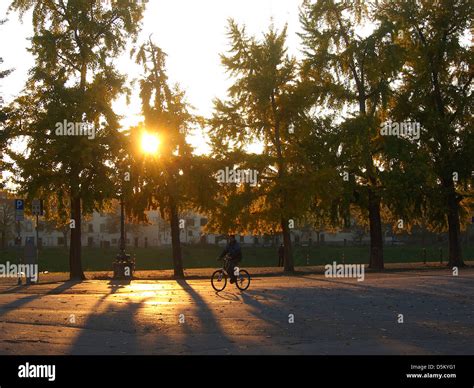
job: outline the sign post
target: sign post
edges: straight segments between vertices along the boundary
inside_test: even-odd
[[[15,218],[17,229],[17,236],[15,240],[15,245],[17,246],[18,254],[18,261],[20,265],[22,264],[21,243],[21,226],[20,222],[24,220],[24,200],[22,199],[15,199],[14,201],[15,213]],[[19,272],[19,276],[18,283],[20,286],[22,283],[21,275]]]
[[[38,199],[34,199],[32,202],[32,214],[37,217],[36,218],[36,244],[38,248],[39,246],[39,235],[38,231],[39,223],[39,216],[43,216],[43,201]]]
[[[39,216],[43,216],[43,200],[37,199],[33,199],[32,204],[32,213],[36,218],[36,225],[35,229],[36,233],[36,264],[39,264]]]

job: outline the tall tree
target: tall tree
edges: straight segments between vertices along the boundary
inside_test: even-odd
[[[241,223],[234,226],[256,233],[278,231],[282,233],[284,245],[284,272],[294,272],[291,235],[291,229],[297,218],[307,209],[309,198],[305,185],[310,186],[310,177],[302,166],[302,161],[298,156],[300,143],[295,140],[295,129],[303,113],[301,96],[299,90],[296,59],[288,55],[286,47],[287,28],[278,32],[272,25],[261,40],[247,35],[245,27],[241,27],[231,18],[228,28],[230,47],[228,54],[222,54],[221,59],[233,82],[229,88],[227,100],[215,100],[215,111],[211,120],[214,155],[221,161],[221,168],[251,169],[258,172],[258,184],[254,186],[245,185],[241,186],[229,185],[223,189],[227,198],[226,203],[227,210],[234,215],[228,221]],[[263,143],[263,154],[255,155],[245,151],[245,147],[256,141]],[[240,210],[240,217],[235,217]]]
[[[383,146],[380,141],[379,131],[380,125],[386,115],[387,103],[391,94],[391,87],[396,77],[401,60],[397,54],[395,45],[386,44],[384,40],[385,32],[377,26],[370,30],[371,13],[370,2],[341,2],[333,0],[318,0],[314,2],[306,0],[303,4],[300,17],[303,29],[301,36],[304,47],[305,61],[303,71],[306,81],[314,86],[311,94],[317,108],[324,107],[331,114],[337,113],[337,131],[334,135],[339,139],[338,156],[338,167],[346,193],[351,197],[351,201],[368,212],[370,231],[370,267],[377,270],[384,269],[381,206],[384,190],[382,170],[380,166],[383,159]]]
[[[190,129],[201,121],[190,112],[191,107],[186,103],[185,94],[178,86],[170,87],[166,73],[165,62],[166,54],[150,40],[140,46],[135,55],[137,63],[143,66],[143,76],[139,81],[140,93],[144,122],[137,127],[131,128],[129,140],[129,165],[131,169],[131,185],[133,193],[131,210],[135,215],[144,217],[144,210],[159,209],[163,219],[169,222],[171,231],[173,262],[175,279],[184,277],[180,235],[181,212],[197,206],[198,203],[205,203],[206,192],[212,187],[208,172],[199,161],[198,157],[192,154],[193,149],[186,141],[186,136]],[[140,144],[146,148],[146,141],[157,141],[158,138],[159,144],[152,155],[136,148]]]
[[[416,151],[424,159],[424,163],[417,166],[425,172],[421,180],[425,199],[423,205],[425,218],[434,226],[447,226],[449,239],[449,266],[463,266],[460,238],[461,225],[470,214],[465,210],[473,195],[474,136],[473,115],[474,101],[472,91],[474,68],[472,41],[472,22],[474,14],[474,3],[469,0],[446,0],[409,2],[401,1],[384,1],[380,4],[377,17],[390,33],[391,40],[403,50],[404,64],[400,79],[400,86],[393,112],[394,117],[400,120],[408,118],[421,124],[421,137]]]
[[[14,0],[10,6],[10,10],[19,11],[21,15],[32,8],[34,33],[30,50],[35,58],[35,64],[30,73],[25,95],[18,97],[13,106],[14,113],[9,121],[9,126],[14,129],[11,136],[26,137],[26,153],[9,152],[19,172],[17,181],[22,192],[30,197],[35,195],[68,197],[72,223],[69,259],[71,279],[84,279],[81,261],[81,222],[82,212],[89,212],[104,199],[114,194],[112,180],[115,173],[109,163],[118,147],[118,118],[111,107],[112,103],[125,89],[125,78],[116,71],[112,60],[123,51],[128,40],[135,38],[140,27],[144,5],[138,2],[119,0],[109,3],[97,0],[54,0],[50,1]],[[58,136],[57,125],[65,122],[77,125],[87,125],[95,130],[95,136]]]

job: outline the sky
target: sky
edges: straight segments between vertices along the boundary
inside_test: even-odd
[[[208,117],[212,114],[214,97],[225,98],[230,81],[220,62],[219,54],[227,52],[228,44],[226,33],[227,19],[232,17],[240,24],[245,24],[249,34],[260,36],[272,22],[278,29],[288,23],[288,50],[291,55],[299,56],[299,40],[297,33],[300,29],[298,14],[302,0],[149,0],[144,16],[139,42],[145,41],[152,33],[152,40],[167,53],[167,69],[169,78],[172,83],[178,83],[186,92],[188,102],[195,107],[195,113]],[[24,86],[28,71],[33,64],[33,57],[28,53],[29,41],[26,39],[32,35],[31,13],[25,15],[22,24],[18,19],[18,14],[9,13],[8,22],[0,26],[1,56],[4,60],[3,69],[15,68],[14,72],[0,82],[0,93],[7,103],[20,93]],[[122,124],[124,128],[136,124],[140,121],[140,102],[135,92],[131,103],[128,107],[123,97],[114,104],[115,111],[124,117]],[[140,76],[140,69],[129,59],[128,50],[124,55],[116,59],[116,66],[131,80]],[[204,143],[205,134],[195,133],[187,139],[196,149],[197,153],[202,153],[208,150]],[[11,0],[0,0],[0,18],[5,18],[6,12]]]

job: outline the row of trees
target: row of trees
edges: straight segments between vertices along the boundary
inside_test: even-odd
[[[472,208],[474,136],[472,122],[472,47],[469,41],[474,5],[469,0],[348,2],[330,0],[304,1],[300,9],[303,57],[300,61],[286,53],[286,28],[280,31],[271,26],[261,39],[247,34],[244,28],[230,19],[228,29],[229,51],[220,57],[233,82],[225,99],[215,101],[214,114],[209,120],[193,115],[181,89],[168,85],[164,52],[150,40],[138,46],[136,42],[145,5],[119,1],[109,6],[96,0],[44,1],[14,0],[10,8],[23,14],[33,7],[34,34],[30,48],[36,60],[23,94],[6,108],[2,131],[3,147],[22,137],[27,151],[7,150],[20,194],[48,198],[57,211],[49,214],[66,214],[76,222],[71,234],[70,255],[71,278],[83,278],[81,259],[81,216],[101,207],[117,195],[124,196],[130,217],[144,221],[146,209],[158,208],[171,225],[175,277],[184,276],[179,238],[179,214],[191,208],[209,216],[208,231],[224,233],[253,233],[282,232],[285,248],[285,272],[293,271],[290,229],[296,223],[310,223],[318,229],[348,225],[352,217],[368,224],[370,234],[370,267],[383,270],[382,223],[404,224],[405,229],[416,223],[437,231],[449,230],[449,265],[463,265],[459,234]],[[143,70],[139,85],[144,122],[123,132],[111,104],[119,95],[129,93],[125,77],[114,68],[113,61],[125,48],[130,39],[136,48],[131,53]],[[55,136],[52,127],[65,119],[72,122],[90,122],[98,129],[95,139]],[[380,135],[380,128],[386,120],[419,122],[422,129],[419,139]],[[215,173],[226,167],[258,171],[258,184],[218,184]],[[186,140],[187,131],[194,128],[208,128],[213,152],[205,156],[196,156]],[[137,149],[143,128],[160,134],[161,144],[157,155],[145,155]],[[264,145],[262,154],[249,153],[246,146],[257,141]]]
[[[282,229],[286,251],[285,270],[292,270],[291,248],[287,224],[289,219],[310,219],[315,224],[345,224],[351,216],[368,220],[370,235],[370,268],[383,269],[383,221],[408,227],[416,222],[437,231],[447,228],[449,235],[449,265],[463,265],[460,244],[460,224],[465,224],[472,209],[473,150],[472,97],[473,55],[468,32],[472,26],[473,4],[468,1],[425,1],[347,2],[322,0],[303,2],[300,15],[304,59],[299,63],[287,54],[285,46],[286,31],[269,30],[261,40],[249,36],[231,20],[229,28],[230,54],[222,57],[223,64],[237,81],[230,89],[228,101],[216,101],[212,123],[215,145],[226,151],[221,154],[224,160],[236,157],[234,148],[225,148],[228,143],[244,144],[257,138],[263,142],[266,151],[258,157],[246,155],[243,161],[260,170],[262,181],[257,189],[237,189],[233,196],[242,198],[233,210],[225,203],[222,208],[229,213],[227,219],[233,222],[236,218],[260,231],[262,220],[268,221],[265,226]],[[380,128],[386,120],[418,122],[421,127],[421,137],[417,139],[381,136]],[[274,166],[269,177],[267,166]]]

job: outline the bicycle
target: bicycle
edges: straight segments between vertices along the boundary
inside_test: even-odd
[[[222,269],[217,270],[212,274],[211,279],[211,284],[215,291],[219,292],[224,290],[227,284],[227,277],[229,276],[227,270],[230,257],[227,256],[223,259],[224,263]],[[251,279],[249,273],[245,270],[235,266],[234,273],[237,279],[235,283],[238,289],[243,291],[247,290],[250,284]]]

